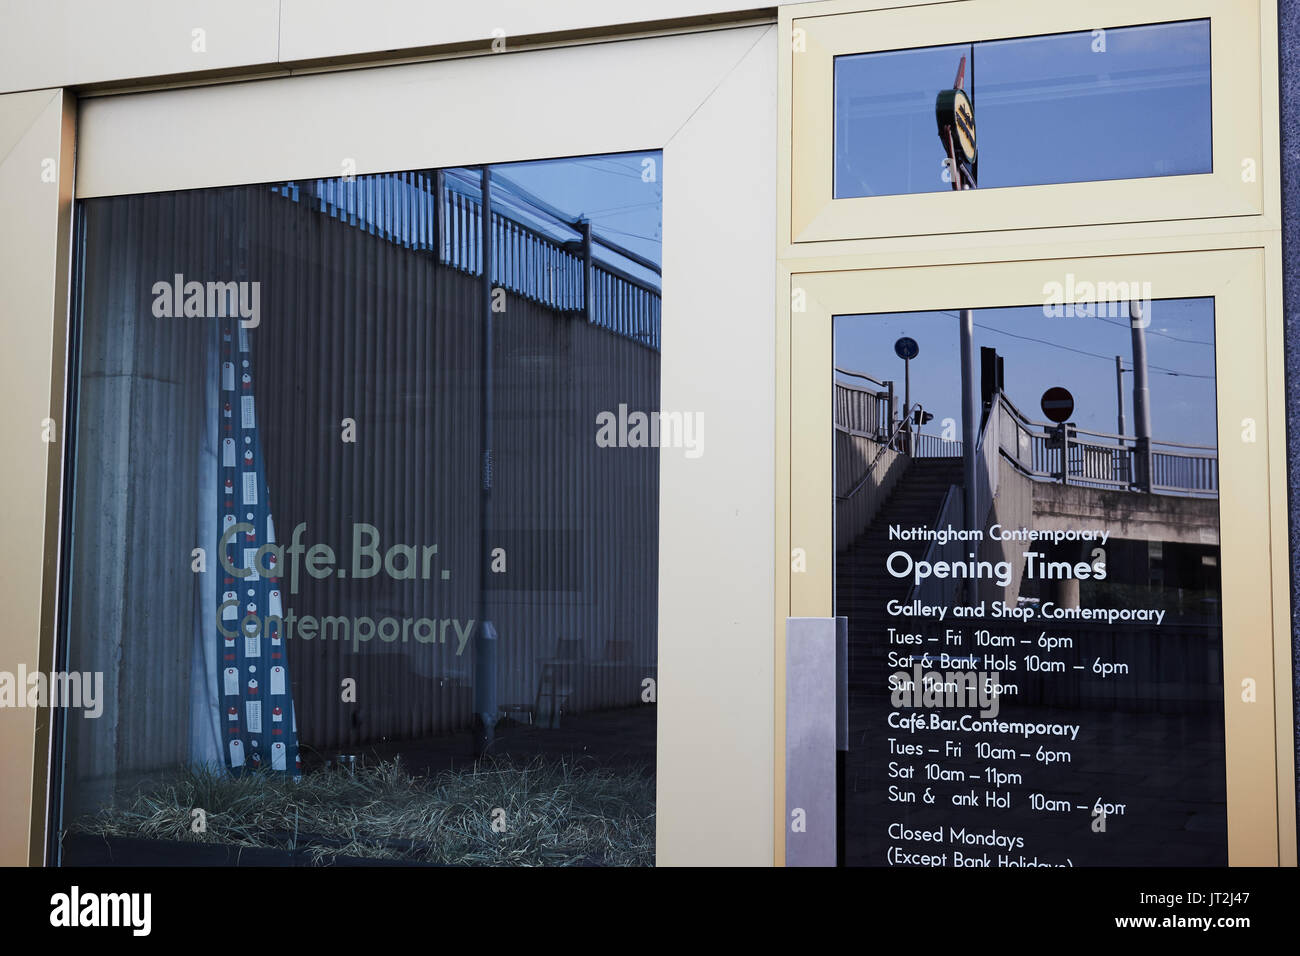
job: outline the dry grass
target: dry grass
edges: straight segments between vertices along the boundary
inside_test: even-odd
[[[535,759],[525,764],[499,758],[478,763],[472,769],[422,777],[410,776],[396,760],[356,769],[355,775],[336,769],[305,774],[298,783],[276,774],[260,772],[238,777],[189,769],[144,788],[125,800],[75,823],[73,833],[307,851],[314,862],[328,864],[332,855],[451,864],[502,865],[652,865],[654,860],[654,779],[636,770],[619,773],[576,766],[568,761]],[[206,832],[192,833],[192,812],[197,807],[206,812]],[[492,825],[496,808],[504,810],[505,832],[495,832]]]

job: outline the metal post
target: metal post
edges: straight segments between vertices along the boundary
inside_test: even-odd
[[[976,444],[978,440],[978,404],[976,390],[973,330],[973,310],[963,308],[960,312],[960,345],[963,451],[963,498],[965,527],[969,530],[979,530],[985,516],[977,514],[976,473]],[[968,188],[975,188],[975,183],[967,178],[958,159],[953,126],[944,124],[941,137],[947,152],[953,191],[962,191]],[[966,58],[961,58],[954,83],[956,89],[963,89]]]
[[[435,264],[442,264],[450,260],[444,257],[443,250],[444,219],[443,204],[445,192],[444,172],[440,169],[435,172],[434,236],[435,250],[434,248]]]
[[[593,287],[592,227],[591,222],[585,219],[580,222],[582,241],[583,270],[584,308],[585,317],[588,324],[593,323],[595,318],[594,310]]]
[[[945,127],[947,151],[949,159],[949,171],[952,176],[952,187],[954,191],[962,191],[965,187],[965,183],[956,154],[955,143],[951,127]]]
[[[495,632],[490,622],[486,582],[489,558],[492,548],[490,525],[494,465],[493,458],[493,286],[492,277],[494,256],[492,223],[490,166],[482,166],[482,211],[481,230],[482,302],[483,310],[481,366],[481,419],[480,426],[482,457],[481,468],[478,632],[475,637],[474,715],[476,755],[486,755],[492,747],[497,716],[496,660],[497,644]]]
[[[896,400],[893,381],[887,381],[887,413],[888,419],[882,432],[886,442],[892,432],[895,416],[895,404]]]
[[[914,453],[913,422],[910,398],[910,359],[904,359],[905,365],[905,383],[903,413],[906,419],[904,427],[906,438],[907,453],[910,457]]]
[[[963,491],[965,528],[978,531],[984,517],[977,514],[976,475],[976,443],[978,439],[976,388],[974,367],[973,310],[963,308],[960,313],[960,345],[963,441]],[[960,170],[952,128],[948,126],[945,130],[947,150],[954,176],[953,188],[958,192],[969,187]],[[963,57],[955,86],[961,87],[965,61]]]
[[[1116,452],[1116,458],[1114,471],[1116,479],[1126,482],[1131,482],[1132,476],[1127,466],[1128,459],[1124,439],[1126,424],[1125,419],[1122,375],[1124,371],[1121,356],[1116,355],[1115,359],[1116,367],[1117,403],[1117,433],[1120,437],[1118,441],[1119,446]]]
[[[1132,300],[1129,305],[1134,369],[1133,399],[1136,441],[1135,456],[1135,483],[1139,491],[1150,493],[1152,485],[1151,427],[1149,403],[1149,386],[1145,328],[1148,323],[1143,316],[1141,303]]]
[[[1124,436],[1126,425],[1125,418],[1122,375],[1124,371],[1122,367],[1122,361],[1119,355],[1115,356],[1116,370],[1117,398],[1118,417],[1117,422],[1117,432],[1120,436]]]
[[[1070,425],[1067,421],[1066,423],[1060,423],[1061,451],[1061,476],[1062,484],[1068,485],[1069,469]]]
[[[965,528],[969,530],[979,530],[984,516],[977,514],[976,477],[976,443],[978,438],[977,405],[975,386],[973,329],[973,309],[961,309],[960,314],[960,347],[963,444],[963,491]]]

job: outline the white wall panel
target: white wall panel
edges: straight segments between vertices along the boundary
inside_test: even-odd
[[[773,557],[775,385],[776,28],[760,26],[566,48],[100,98],[83,102],[78,153],[78,195],[96,196],[341,174],[344,158],[355,158],[357,173],[662,148],[664,152],[664,255],[661,408],[704,416],[704,453],[689,459],[681,448],[661,452],[659,638],[658,859],[661,864],[769,864],[773,861],[774,689]]]
[[[273,64],[277,61],[280,0],[59,0],[5,0],[0,19],[0,91],[69,86]],[[196,50],[194,30],[202,30],[203,50]]]
[[[357,174],[659,148],[747,53],[764,26],[669,37],[301,76],[89,99],[82,102],[79,125],[78,197],[85,197],[339,175],[348,171],[344,160],[354,160]]]

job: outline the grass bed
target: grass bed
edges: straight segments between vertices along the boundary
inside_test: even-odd
[[[525,763],[499,758],[482,761],[467,770],[442,772],[433,777],[411,776],[396,759],[350,772],[334,768],[306,774],[298,782],[264,771],[237,777],[191,768],[141,789],[117,806],[105,808],[73,824],[72,833],[304,851],[319,865],[337,856],[449,864],[496,865],[591,865],[646,866],[654,863],[654,779],[637,769],[617,773],[578,766],[568,761],[537,758]],[[206,813],[206,832],[192,832],[193,809]],[[495,809],[504,809],[504,833],[492,829]]]

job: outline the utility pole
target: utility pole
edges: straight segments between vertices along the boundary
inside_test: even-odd
[[[961,309],[960,314],[960,337],[963,446],[963,480],[965,527],[969,530],[979,530],[984,516],[977,514],[976,481],[976,442],[978,437],[977,406],[975,386],[973,327],[973,309]]]
[[[1127,455],[1124,438],[1126,426],[1124,407],[1123,381],[1122,376],[1124,372],[1121,356],[1115,355],[1117,396],[1117,434],[1119,435],[1118,448],[1115,454],[1116,478],[1131,483],[1133,477],[1127,466]]]
[[[975,134],[973,104],[963,91],[967,58],[961,57],[952,90],[941,91],[936,102],[936,114],[941,140],[946,148],[953,189],[957,191],[977,188]],[[960,359],[963,443],[963,483],[964,527],[977,531],[985,516],[979,514],[976,492],[976,446],[978,431],[972,309],[961,309],[960,314]]]
[[[1149,493],[1152,487],[1151,425],[1149,403],[1149,386],[1145,328],[1149,321],[1149,316],[1144,317],[1140,302],[1130,301],[1129,306],[1134,370],[1133,400],[1136,438],[1135,457],[1135,483],[1138,490]]]
[[[1125,432],[1126,425],[1124,407],[1123,382],[1122,377],[1124,371],[1122,364],[1121,356],[1115,356],[1116,372],[1117,396],[1118,417],[1117,420],[1117,434],[1123,437]]]

